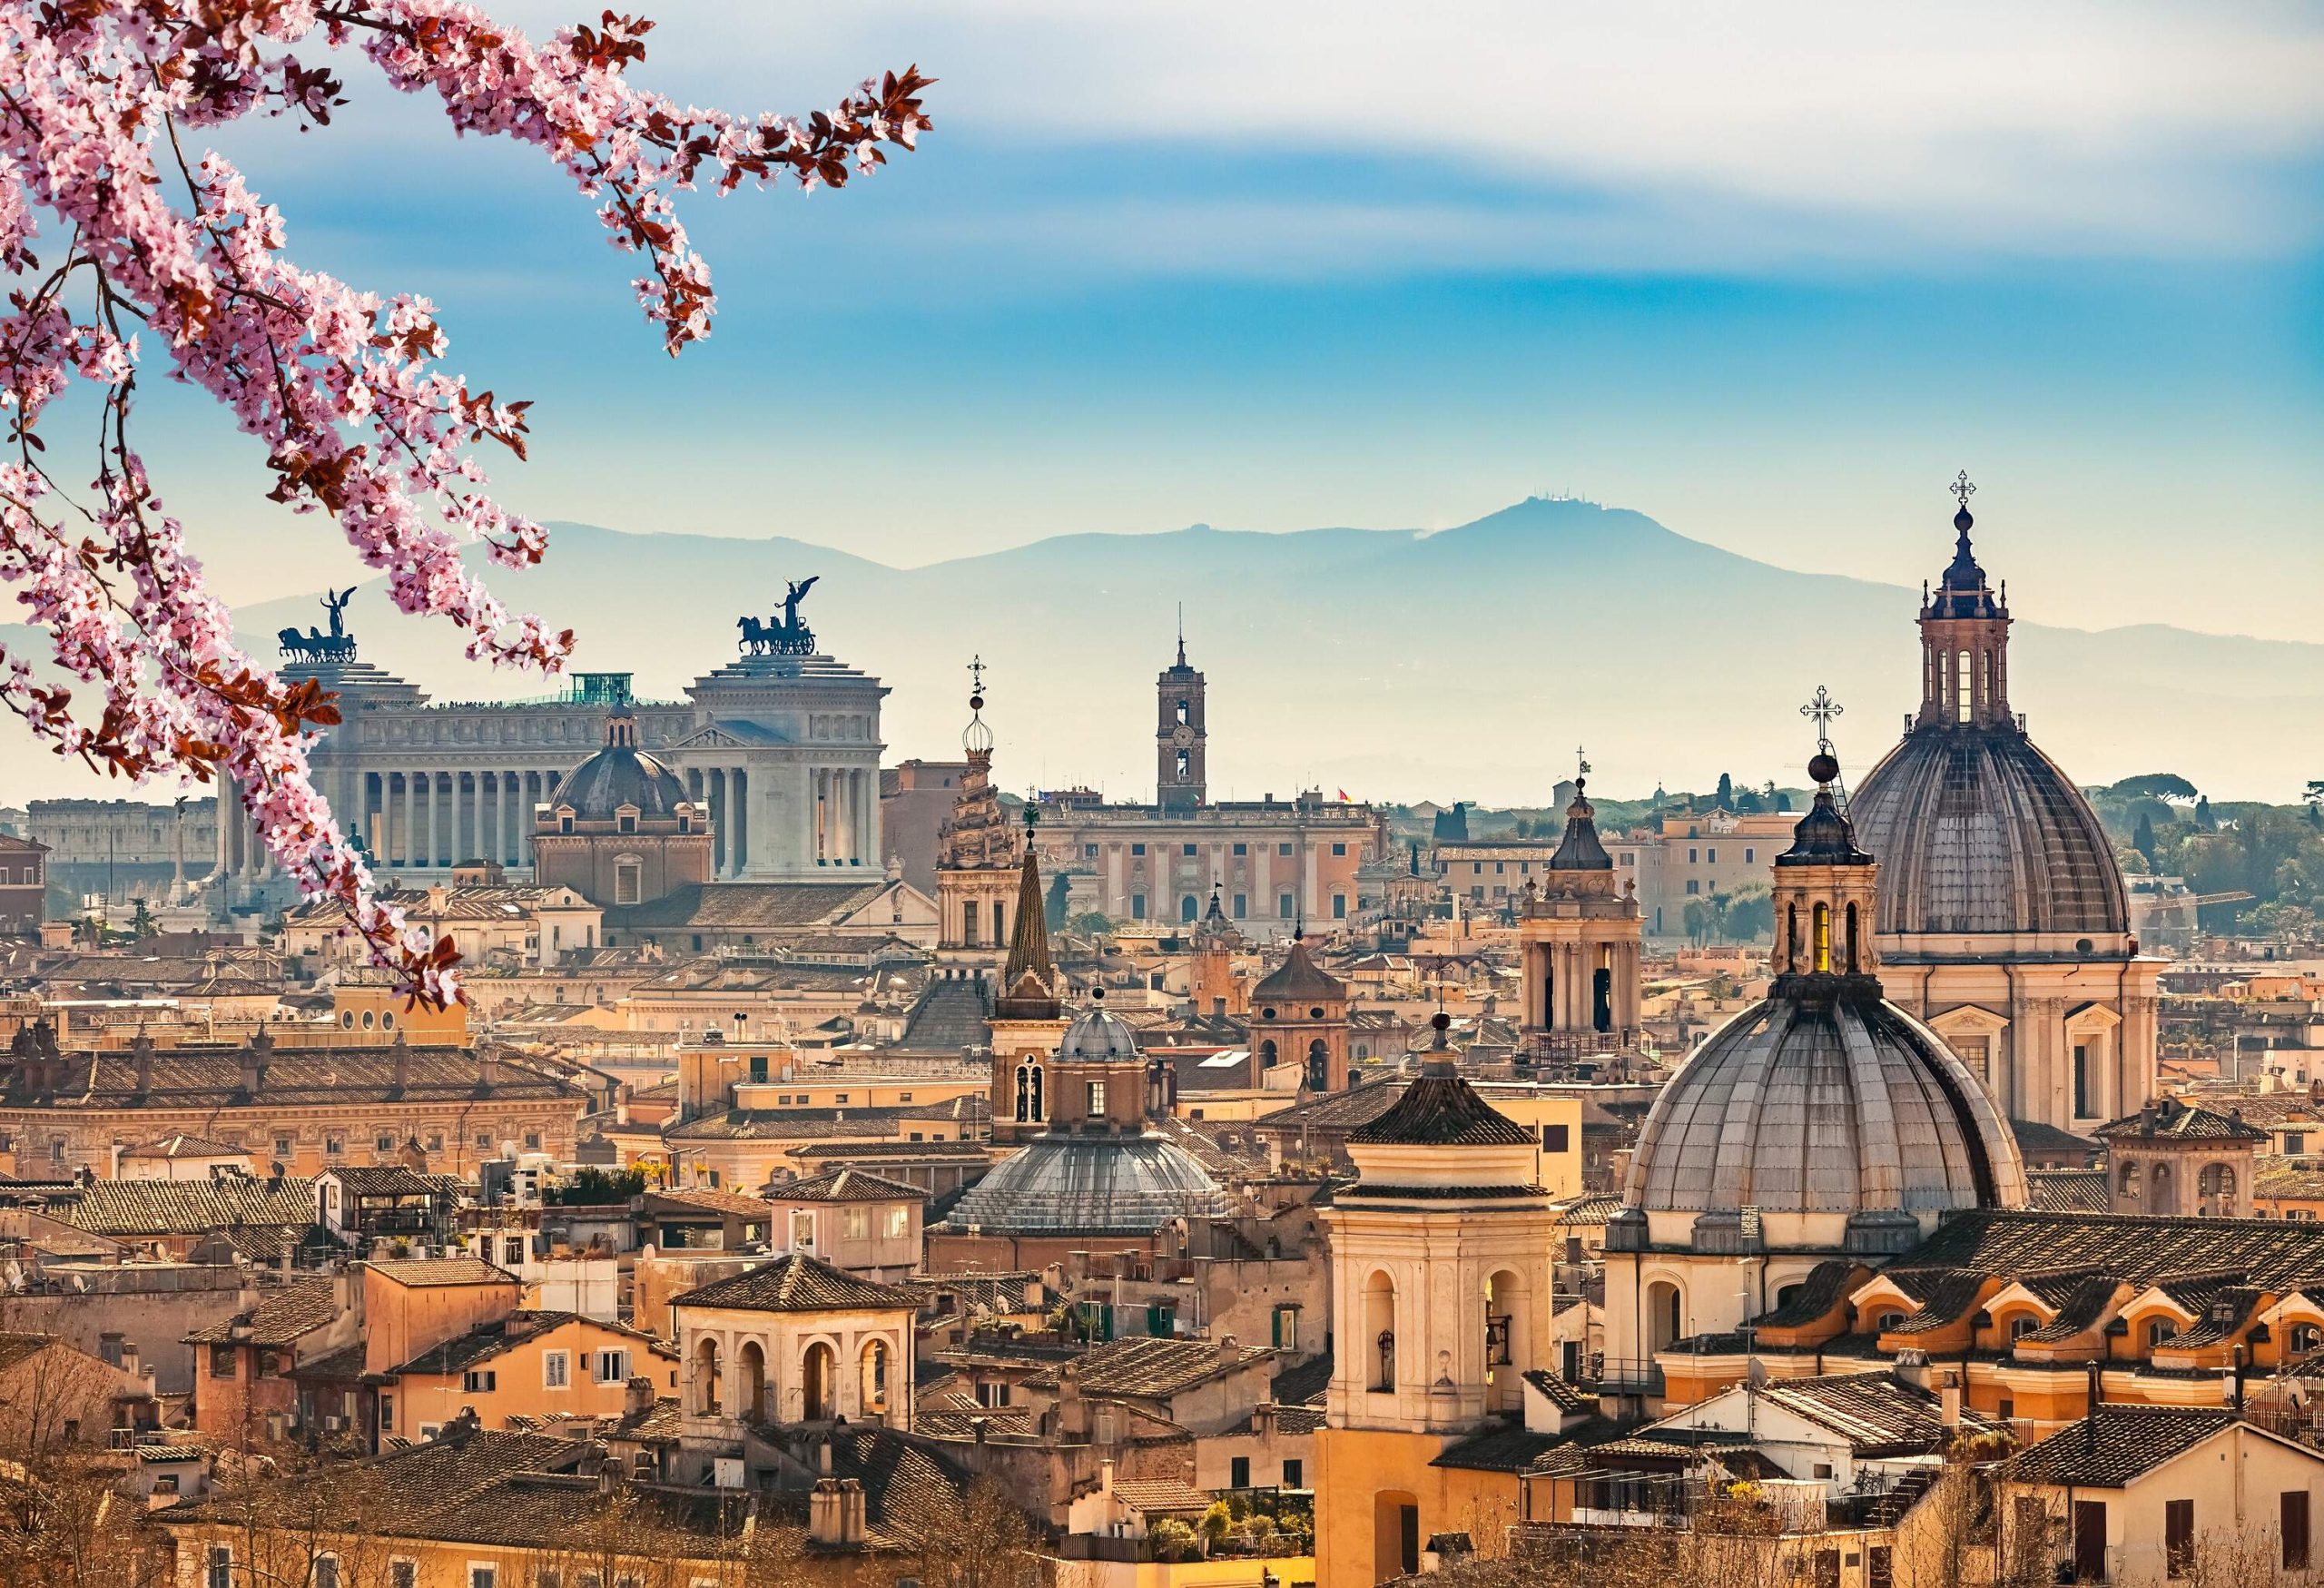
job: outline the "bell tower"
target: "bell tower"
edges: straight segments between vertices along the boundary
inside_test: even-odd
[[[1166,810],[1185,811],[1203,806],[1206,797],[1205,700],[1205,676],[1187,663],[1182,620],[1175,665],[1157,675],[1157,804]]]

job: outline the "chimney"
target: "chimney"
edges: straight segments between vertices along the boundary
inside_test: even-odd
[[[262,1090],[274,1042],[271,1035],[262,1028],[253,1033],[247,1049],[241,1055],[241,1089],[247,1094],[256,1098]]]
[[[1100,1466],[1098,1494],[1108,1495],[1113,1492],[1116,1464],[1113,1459],[1108,1458],[1101,1462]]]
[[[2097,1445],[2099,1412],[2102,1403],[2102,1366],[2098,1361],[2092,1361],[2087,1369],[2087,1398],[2089,1410],[2083,1425],[2085,1455],[2094,1453]]]
[[[623,1414],[625,1418],[639,1418],[650,1414],[656,1403],[656,1393],[652,1378],[638,1374],[625,1380]]]
[[[1231,1364],[1239,1359],[1240,1352],[1236,1338],[1234,1335],[1229,1334],[1222,1336],[1219,1342],[1218,1351],[1219,1358],[1222,1363]]]
[[[131,1043],[135,1093],[141,1097],[150,1094],[154,1042],[141,1028]]]
[[[403,1030],[399,1025],[391,1045],[390,1056],[392,1070],[391,1081],[395,1093],[399,1096],[408,1089],[410,1078],[409,1045]]]
[[[819,1465],[821,1473],[811,1495],[809,1531],[810,1541],[822,1547],[861,1548],[866,1540],[865,1497],[858,1480],[832,1477],[831,1445],[827,1440],[821,1447]]]
[[[1958,1372],[1946,1374],[1940,1389],[1939,1394],[1941,1424],[1945,1429],[1957,1431],[1962,1423],[1963,1392]]]

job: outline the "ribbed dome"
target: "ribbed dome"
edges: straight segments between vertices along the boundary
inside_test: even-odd
[[[2127,901],[2118,865],[2098,818],[2070,780],[2013,723],[1984,725],[1934,724],[1917,727],[1867,776],[1849,804],[1859,842],[1881,863],[1876,924],[1886,933],[2068,933],[2093,937],[2128,932]]]
[[[2027,1187],[2014,1138],[1974,1077],[1935,1033],[1894,1005],[1872,997],[1777,998],[1743,1012],[1712,1036],[1665,1086],[1649,1112],[1630,1167],[1623,1201],[1642,1211],[1908,1214],[2024,1205]]]
[[[606,745],[566,776],[556,789],[556,804],[571,808],[578,819],[611,821],[622,806],[634,806],[641,819],[675,816],[676,806],[692,799],[682,779],[664,763],[635,746],[635,719],[625,709],[617,709],[608,721]]]
[[[1249,998],[1254,1004],[1279,1003],[1293,1004],[1341,999],[1346,995],[1345,984],[1314,963],[1302,936],[1296,933],[1285,960],[1254,986]]]
[[[1049,1135],[1035,1138],[1006,1159],[968,1190],[948,1218],[948,1227],[1005,1233],[1145,1235],[1176,1217],[1199,1219],[1227,1215],[1232,1210],[1227,1197],[1192,1155],[1159,1136],[1091,1138]]]
[[[1100,1007],[1088,1008],[1072,1021],[1062,1036],[1057,1056],[1063,1061],[1133,1061],[1140,1057],[1134,1031],[1127,1021]]]

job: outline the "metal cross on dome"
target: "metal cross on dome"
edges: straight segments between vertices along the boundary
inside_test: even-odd
[[[1977,490],[1964,469],[1958,475],[1955,481],[1949,488],[1958,498],[1962,509],[1965,512],[1968,498]]]
[[[980,654],[972,657],[972,662],[967,666],[972,676],[972,688],[975,693],[982,694],[982,675],[986,666],[981,662]]]
[[[1576,750],[1578,775],[1584,777],[1593,769],[1587,759],[1584,748],[1578,744]]]
[[[1844,713],[1844,707],[1832,697],[1827,686],[1820,684],[1811,700],[1800,707],[1801,715],[1810,719],[1817,725],[1818,752],[1827,755],[1833,751],[1829,733],[1832,719]]]

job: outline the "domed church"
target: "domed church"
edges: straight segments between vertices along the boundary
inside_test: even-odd
[[[2087,1135],[2101,1123],[2134,1113],[2155,1097],[2159,962],[2138,955],[2121,873],[2099,819],[2070,779],[2035,746],[2010,704],[2006,586],[1997,597],[1973,551],[1966,474],[1956,482],[1955,556],[1920,610],[1922,700],[1902,742],[1869,774],[1849,804],[1857,833],[1881,863],[1875,931],[1887,996],[1940,1032],[2009,1119]]]
[[[1768,997],[1715,1032],[1659,1092],[1640,1131],[1618,1212],[1606,1229],[1606,1388],[1616,1399],[1692,1401],[1701,1384],[1735,1380],[1741,1343],[1706,1354],[1672,1351],[1678,1342],[1722,1337],[1785,1306],[1820,1262],[1839,1258],[1874,1266],[1917,1243],[1947,1211],[2024,1207],[2028,1185],[2010,1125],[1939,1035],[1884,995],[1875,909],[1881,867],[1862,847],[1835,797],[1838,764],[1825,751],[1809,764],[1818,792],[1773,871],[1774,976]]]

